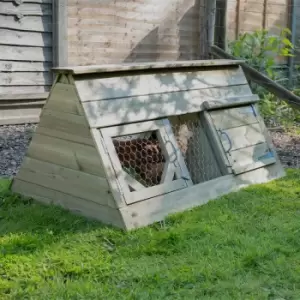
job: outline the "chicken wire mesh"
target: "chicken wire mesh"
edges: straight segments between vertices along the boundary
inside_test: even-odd
[[[136,135],[130,135],[119,137],[113,137],[113,143],[123,170],[141,184],[146,187],[154,186],[163,183],[164,171],[169,158],[166,153],[166,142],[159,138],[157,130],[152,132],[147,132]],[[170,122],[178,147],[183,157],[191,178],[194,184],[200,183],[222,176],[221,172],[210,144],[203,127],[199,118],[189,119],[189,117],[182,119],[178,117],[175,122]],[[173,180],[178,179],[175,171]]]
[[[157,131],[147,132],[136,135],[130,135],[119,137],[113,137],[113,143],[122,167],[122,169],[140,183],[146,187],[154,186],[160,184],[166,161],[166,158],[163,152],[163,146],[158,138]]]
[[[176,137],[178,145],[181,151],[192,180],[194,184],[196,184],[211,180],[222,176],[220,169],[209,141],[206,134],[199,115],[189,114],[185,116],[177,117],[171,121],[173,131]]]

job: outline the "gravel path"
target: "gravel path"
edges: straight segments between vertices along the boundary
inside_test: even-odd
[[[16,174],[20,166],[33,133],[37,125],[30,124],[28,125],[20,125],[0,126],[0,176],[8,177],[13,176]],[[300,136],[294,136],[279,132],[271,132],[274,144],[277,149],[279,155],[282,162],[285,167],[294,168],[300,168]]]
[[[12,176],[16,174],[21,164],[27,148],[31,139],[33,133],[36,125],[31,124],[27,125],[18,125],[0,126],[0,176],[8,177]]]

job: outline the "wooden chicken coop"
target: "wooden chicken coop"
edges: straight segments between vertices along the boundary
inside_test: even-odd
[[[225,60],[178,61],[56,68],[56,78],[40,118],[40,122],[32,140],[21,168],[14,180],[12,190],[45,203],[58,204],[74,212],[126,229],[141,227],[163,219],[171,213],[182,211],[205,203],[220,196],[251,184],[261,183],[281,177],[284,173],[257,107],[258,96],[252,93],[238,61]]]

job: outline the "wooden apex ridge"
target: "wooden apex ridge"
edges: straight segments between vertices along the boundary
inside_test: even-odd
[[[245,61],[241,60],[221,59],[215,59],[213,60],[200,60],[178,61],[149,62],[141,63],[112,64],[97,65],[81,66],[57,67],[52,69],[53,72],[58,73],[78,75],[98,73],[104,73],[125,71],[148,70],[153,69],[157,70],[162,69],[191,68],[215,66],[232,66],[239,65]]]

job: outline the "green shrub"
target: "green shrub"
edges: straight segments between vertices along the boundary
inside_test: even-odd
[[[260,72],[266,75],[274,81],[280,81],[280,84],[284,85],[284,81],[288,82],[288,81],[284,73],[278,68],[276,68],[276,60],[279,58],[285,58],[293,56],[294,45],[291,42],[289,38],[291,34],[290,30],[287,28],[282,28],[279,35],[274,35],[266,30],[257,30],[250,33],[248,32],[241,34],[237,40],[230,42],[228,48],[231,55],[244,60],[251,66]],[[253,92],[259,95],[261,99],[259,103],[260,109],[268,124],[272,125],[280,123],[286,127],[292,125],[295,120],[300,120],[298,110],[293,109],[284,99],[279,99],[260,85],[250,82]]]

